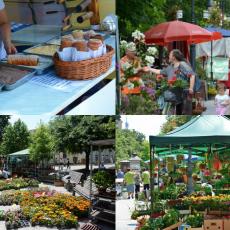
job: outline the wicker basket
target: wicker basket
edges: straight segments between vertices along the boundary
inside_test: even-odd
[[[114,53],[114,49],[110,46],[107,45],[107,53],[104,55],[100,57],[82,61],[74,62],[69,62],[61,61],[59,58],[58,54],[56,53],[53,58],[56,72],[57,75],[66,79],[77,80],[82,80],[95,78],[99,76],[108,71],[108,70],[111,66],[112,62],[112,58]]]

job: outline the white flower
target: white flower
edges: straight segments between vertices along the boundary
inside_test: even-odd
[[[151,56],[147,56],[146,55],[145,60],[147,63],[147,64],[151,65],[155,62],[155,58]]]
[[[136,51],[136,46],[134,42],[129,42],[131,43],[128,43],[126,47],[129,51],[133,52]]]
[[[132,33],[132,37],[136,40],[137,40],[141,41],[145,39],[145,35],[138,30],[137,30]]]
[[[133,89],[134,88],[134,84],[130,82],[127,83],[127,88],[129,89]]]
[[[145,85],[142,79],[139,79],[139,82],[140,86],[145,86]]]
[[[132,67],[132,65],[130,63],[126,62],[122,64],[122,69],[125,71]]]
[[[147,51],[149,55],[155,56],[154,55],[157,53],[157,49],[154,47],[149,47]]]
[[[126,49],[128,44],[127,41],[123,40],[120,42],[120,47],[124,49]]]

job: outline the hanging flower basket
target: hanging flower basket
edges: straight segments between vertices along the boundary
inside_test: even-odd
[[[166,159],[168,163],[174,163],[174,157],[167,157]]]
[[[206,168],[206,164],[205,163],[201,163],[200,162],[199,167],[201,170]]]
[[[177,162],[180,162],[184,160],[184,155],[181,154],[176,156],[177,160]]]
[[[158,159],[154,158],[154,165],[158,165],[159,161]]]
[[[167,166],[168,171],[171,172],[174,170],[174,164],[172,163],[168,163]]]

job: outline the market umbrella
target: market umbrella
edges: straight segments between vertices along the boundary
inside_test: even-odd
[[[203,40],[207,41],[211,41],[213,38],[213,34],[207,30],[201,27],[194,24],[189,23],[181,21],[175,20],[176,21],[165,22],[157,25],[153,27],[146,32],[145,33],[145,40],[147,44],[150,44],[165,45],[172,42],[177,41],[186,41],[190,44],[194,44],[198,43],[203,42]]]

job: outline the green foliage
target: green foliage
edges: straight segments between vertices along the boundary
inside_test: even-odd
[[[117,14],[119,17],[119,28],[122,39],[125,39],[130,38],[132,32],[136,30],[137,29],[143,32],[150,28],[152,26],[159,23],[164,21],[165,17],[164,16],[163,6],[164,7],[165,0],[126,0],[127,1],[121,0],[117,0],[116,3]]]
[[[177,127],[180,127],[181,126],[192,119],[194,117],[190,115],[183,115],[179,116],[173,115],[171,116],[167,116],[167,118],[165,119],[167,119],[166,123],[163,124],[161,131],[161,135],[165,134],[173,130]]]
[[[106,171],[99,171],[93,175],[93,180],[97,187],[100,188],[101,188],[105,189],[110,188],[114,186],[115,176]]]
[[[58,116],[54,120],[50,122],[50,128],[54,139],[55,147],[56,151],[59,151],[71,153],[82,152],[86,152],[86,169],[88,169],[89,165],[90,141],[96,140],[111,139],[115,139],[115,117],[111,116]]]
[[[53,156],[53,148],[54,150],[52,138],[48,126],[44,125],[45,124],[40,124],[40,125],[35,131],[32,135],[32,139],[31,143],[29,147],[30,157],[31,160],[37,162],[46,160],[50,160]]]
[[[11,124],[5,127],[2,139],[1,149],[1,153],[4,155],[6,155],[19,151],[23,150],[27,148],[28,148],[30,140],[30,134],[27,128],[26,124],[19,119],[19,120],[14,123],[13,125]]]
[[[3,134],[4,132],[5,126],[6,128],[9,124],[9,122],[10,116],[8,115],[1,115],[0,118],[0,142],[1,144]]]
[[[194,228],[202,227],[204,219],[204,218],[203,214],[196,214],[192,215],[189,215],[186,219],[186,224],[187,224]]]
[[[138,154],[141,158],[144,148],[143,146],[144,144],[146,148],[145,136],[141,133],[138,132],[134,130],[121,129],[117,129],[116,132],[116,166],[119,167],[120,161],[123,160],[128,160],[132,155],[134,153]],[[146,153],[143,154],[146,155]]]

